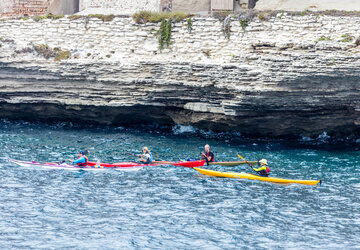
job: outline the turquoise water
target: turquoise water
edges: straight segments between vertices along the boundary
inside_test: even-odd
[[[360,231],[360,153],[357,144],[320,144],[316,141],[310,143],[243,139],[232,135],[192,134],[182,134],[177,130],[173,133],[162,133],[153,131],[88,127],[81,128],[67,124],[46,125],[21,122],[12,122],[1,120],[0,125],[0,243],[1,249],[18,248],[91,248],[114,249],[153,248],[187,249],[282,248],[307,249],[311,248],[334,249],[341,247],[345,249],[358,248]],[[322,179],[322,186],[280,185],[247,180],[213,178],[200,175],[193,169],[165,166],[147,167],[137,172],[123,172],[112,170],[100,172],[34,169],[15,166],[7,161],[7,157],[23,160],[58,161],[74,157],[79,149],[89,149],[89,159],[113,162],[136,160],[128,152],[139,152],[143,145],[149,146],[157,160],[177,160],[198,156],[206,142],[210,144],[218,160],[238,160],[235,153],[239,152],[250,161],[262,157],[269,159],[273,176],[297,179]],[[229,167],[210,166],[209,168],[226,171],[249,171],[247,166]]]

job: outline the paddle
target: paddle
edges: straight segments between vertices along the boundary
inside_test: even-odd
[[[248,164],[246,160],[238,153],[237,156],[241,159],[246,162],[249,167],[251,167],[251,169],[255,172],[256,172],[250,164]]]

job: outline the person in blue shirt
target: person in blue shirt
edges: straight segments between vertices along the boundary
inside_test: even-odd
[[[83,151],[79,151],[78,158],[75,160],[70,160],[69,158],[69,161],[78,166],[83,167],[87,166],[88,162],[88,157],[84,154],[87,154]]]

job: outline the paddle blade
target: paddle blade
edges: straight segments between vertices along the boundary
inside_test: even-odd
[[[241,156],[242,155],[237,154],[238,157],[244,161],[246,160]]]

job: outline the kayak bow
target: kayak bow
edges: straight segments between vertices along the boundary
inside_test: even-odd
[[[264,177],[252,174],[245,173],[227,172],[223,172],[205,169],[197,168],[193,168],[202,174],[212,176],[218,177],[235,178],[240,178],[244,179],[257,180],[267,182],[285,184],[295,184],[312,185],[316,185],[320,183],[321,185],[321,180],[297,180],[285,179],[273,177]]]

